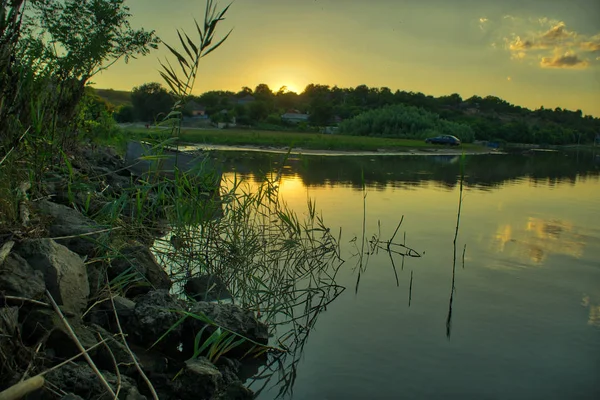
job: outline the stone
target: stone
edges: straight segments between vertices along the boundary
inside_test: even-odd
[[[58,315],[54,310],[45,308],[36,308],[27,313],[23,318],[22,327],[22,331],[23,341],[29,345],[34,344],[45,338],[46,356],[64,359],[77,355],[80,351],[74,342],[70,334],[62,321]],[[94,332],[82,324],[80,318],[76,317],[66,317],[71,328],[84,348],[88,349],[99,342]],[[96,348],[90,352],[91,357],[99,350]]]
[[[232,297],[225,284],[219,277],[215,275],[208,274],[189,279],[184,286],[185,293],[190,297],[198,301],[213,301],[218,300],[231,299]]]
[[[127,327],[122,327],[139,343],[149,348],[172,327],[174,326],[183,315],[176,310],[183,311],[185,308],[185,304],[171,296],[167,290],[156,290],[139,297],[136,300],[136,305]],[[162,349],[168,354],[175,354],[179,353],[178,349],[181,339],[183,324],[179,324],[164,338],[157,344],[157,348]]]
[[[57,243],[51,239],[36,239],[23,242],[16,251],[36,270],[42,272],[46,287],[58,304],[75,313],[80,313],[86,308],[89,294],[89,285],[86,267],[81,258],[66,247]]]
[[[218,393],[223,381],[223,377],[220,371],[204,357],[199,358],[186,361],[183,373],[174,382],[172,387],[181,400],[194,399],[212,399]]]
[[[108,300],[96,303],[86,314],[86,320],[93,324],[95,324],[113,333],[118,333],[118,326],[116,322],[112,303]],[[129,319],[133,316],[133,312],[136,304],[132,300],[119,296],[115,296],[113,299],[114,307],[122,327],[129,325]]]
[[[72,208],[45,200],[39,202],[39,211],[53,219],[48,227],[48,232],[51,237],[70,237],[63,239],[57,239],[57,242],[65,246],[74,252],[82,256],[94,257],[97,247],[97,242],[100,238],[100,234],[89,234],[101,230],[101,227],[95,222]]]
[[[144,280],[146,284],[141,286],[138,282],[133,286],[128,289],[128,295],[132,297],[138,295],[147,293],[154,289],[158,290],[162,289],[169,290],[172,284],[170,278],[161,265],[158,264],[154,256],[148,247],[140,245],[126,247],[120,250],[120,256],[112,261],[111,266],[108,270],[109,279],[113,279],[121,274],[136,270]]]
[[[46,374],[46,379],[61,390],[86,399],[109,398],[107,391],[100,381],[98,377],[88,365],[84,363],[70,363]],[[147,400],[145,396],[141,395],[134,381],[127,376],[121,374],[121,388],[118,398],[122,400]],[[113,390],[116,391],[117,382],[117,378],[113,373],[105,371],[100,371]]]
[[[27,298],[36,300],[44,297],[46,287],[44,281],[44,276],[42,272],[38,270],[34,270],[25,259],[15,253],[12,253],[7,256],[2,264],[0,264],[0,293],[7,295]]]

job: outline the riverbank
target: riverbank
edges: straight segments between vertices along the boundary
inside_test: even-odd
[[[222,149],[240,148],[249,149],[258,149],[262,151],[286,151],[291,147],[293,151],[308,154],[312,152],[319,152],[319,154],[334,154],[328,152],[335,152],[339,154],[349,153],[353,154],[369,152],[373,154],[403,154],[417,151],[428,152],[435,152],[436,154],[489,153],[490,149],[475,144],[464,144],[456,148],[427,144],[423,140],[383,138],[329,134],[291,132],[281,131],[269,131],[230,129],[203,129],[183,128],[181,132],[181,141],[187,144],[204,146],[203,149],[218,146]],[[157,128],[122,127],[123,134],[129,139],[166,138],[168,130]]]
[[[232,295],[218,276],[200,272],[193,275],[178,276],[157,255],[155,242],[169,230],[161,210],[172,205],[158,192],[156,183],[152,186],[130,174],[123,159],[108,147],[81,146],[67,155],[67,166],[50,165],[43,181],[36,185],[23,184],[15,201],[18,205],[14,220],[2,219],[0,223],[0,390],[25,390],[14,396],[1,392],[0,398],[16,399],[34,390],[39,399],[69,398],[74,399],[124,398],[131,399],[198,399],[253,399],[253,393],[242,384],[240,358],[268,351],[269,327],[258,319],[253,311],[231,304]],[[178,252],[175,240],[161,244],[171,258]],[[185,287],[185,295],[173,289],[176,285]],[[221,299],[230,299],[225,303],[215,303]]]

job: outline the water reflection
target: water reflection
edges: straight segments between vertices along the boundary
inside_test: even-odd
[[[519,226],[514,227],[510,224],[503,224],[499,226],[493,238],[492,249],[499,253],[504,253],[512,257],[525,258],[529,260],[535,265],[542,265],[550,255],[564,255],[576,258],[582,257],[585,246],[584,236],[578,233],[572,222],[553,219],[549,220],[533,217],[528,217],[526,222]]]
[[[312,156],[291,156],[285,161],[286,165],[282,172],[284,177],[297,175],[305,187],[324,187],[343,186],[361,190],[363,182],[368,189],[380,191],[388,187],[407,189],[424,187],[432,183],[439,188],[451,190],[458,186],[458,156],[380,156],[374,157]],[[467,156],[465,183],[467,187],[482,190],[490,190],[499,187],[508,182],[528,179],[534,185],[543,184],[553,186],[560,184],[574,185],[577,180],[598,179],[600,175],[600,167],[591,153],[579,154],[578,158],[573,155],[557,152],[531,155],[526,157],[521,155],[485,155]],[[221,152],[216,157],[231,171],[235,171],[242,175],[257,175],[256,179],[260,180],[261,176],[257,172],[267,173],[281,168],[281,155],[250,152]]]
[[[600,327],[600,301],[597,297],[595,301],[588,295],[584,295],[582,302],[582,306],[589,309],[588,325],[597,326],[595,327]]]

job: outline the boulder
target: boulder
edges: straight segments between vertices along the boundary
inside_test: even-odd
[[[176,310],[185,310],[185,304],[171,296],[167,290],[156,290],[139,297],[136,300],[136,304],[131,318],[127,327],[123,327],[137,342],[147,347],[151,346],[171,328],[172,328],[183,315]],[[162,349],[168,354],[179,353],[178,349],[181,339],[183,324],[179,324],[164,338],[157,344],[157,348]]]
[[[118,326],[116,322],[112,303],[108,300],[96,303],[86,314],[86,320],[93,324],[95,324],[111,332],[116,333],[118,332]],[[119,318],[119,321],[122,327],[129,325],[129,319],[133,316],[133,312],[136,304],[132,300],[119,296],[115,296],[113,299],[114,307]]]
[[[223,327],[257,343],[264,345],[268,345],[269,334],[267,325],[257,320],[251,311],[245,310],[233,304],[223,304],[207,302],[197,302],[191,307],[190,314],[203,315],[219,326]],[[188,318],[185,322],[186,335],[184,345],[185,349],[193,348],[193,340],[196,334],[207,325],[205,322],[195,318]],[[230,354],[243,354],[254,345],[252,343],[246,342],[231,350]],[[208,326],[205,330],[205,335],[210,335],[217,329],[213,326]]]
[[[111,266],[108,270],[109,279],[113,279],[121,274],[136,271],[143,279],[143,285],[136,281],[133,286],[128,289],[128,295],[132,297],[138,295],[147,293],[154,289],[160,290],[161,289],[169,290],[171,287],[171,280],[161,265],[158,264],[154,256],[148,247],[140,245],[126,247],[120,250],[119,257],[111,261]]]
[[[44,200],[39,203],[39,212],[50,217],[52,221],[48,227],[48,232],[51,237],[70,237],[63,239],[57,239],[57,242],[67,247],[72,251],[80,255],[90,257],[94,256],[97,248],[97,243],[101,234],[91,234],[89,233],[101,230],[101,227],[95,222],[72,208]]]
[[[15,253],[10,253],[0,265],[0,294],[22,297],[32,299],[39,299],[45,296],[45,289],[44,276],[41,271],[33,269],[24,258]]]
[[[223,383],[223,377],[220,371],[204,357],[199,358],[186,361],[183,373],[173,383],[173,388],[175,392],[181,400],[209,399],[213,399],[220,389]]]
[[[110,398],[105,388],[100,381],[98,377],[88,365],[84,363],[70,363],[50,372],[46,375],[46,379],[61,390],[86,399]],[[141,395],[134,381],[125,375],[121,375],[121,387],[118,398],[124,400],[146,400],[145,396]],[[118,379],[113,373],[105,371],[100,371],[115,392]]]
[[[197,301],[213,301],[218,300],[231,299],[232,297],[225,284],[219,277],[215,275],[208,274],[189,279],[184,286],[185,293],[190,297]]]
[[[45,308],[36,308],[26,314],[23,319],[22,326],[22,335],[24,343],[31,345],[36,343],[45,338],[46,357],[51,358],[65,359],[77,355],[80,351],[74,342],[63,322],[54,310]],[[94,331],[83,325],[80,318],[67,316],[67,320],[82,346],[87,349],[98,343],[97,337]],[[97,352],[98,348],[96,348],[89,353],[93,356]]]
[[[43,274],[46,287],[59,305],[63,305],[66,309],[75,313],[81,313],[86,307],[89,294],[89,285],[86,267],[81,258],[66,247],[61,245],[50,239],[35,239],[22,242],[17,251],[33,268]]]

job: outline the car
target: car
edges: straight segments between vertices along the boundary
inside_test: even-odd
[[[451,135],[443,135],[438,137],[428,138],[424,141],[429,144],[433,144],[452,145],[457,146],[461,144],[461,140],[456,137]]]

